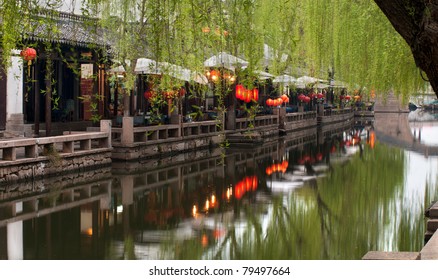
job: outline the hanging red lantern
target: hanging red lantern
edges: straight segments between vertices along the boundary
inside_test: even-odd
[[[153,93],[154,95],[153,91],[147,90],[149,91],[145,91],[144,94],[145,99],[149,100],[151,97],[152,99]]]
[[[348,95],[344,97],[346,98],[345,99],[348,101],[352,98],[350,97],[352,96]]]
[[[237,84],[236,87],[236,98],[240,100],[243,100],[244,89],[243,85],[239,84]]]
[[[260,100],[259,99],[259,90],[256,88],[254,88],[253,91],[253,99],[256,101]]]
[[[300,94],[298,97],[298,99],[299,101],[304,102],[306,96],[304,94]]]
[[[210,73],[210,79],[214,82],[218,81],[220,76],[220,75],[219,71],[215,70],[211,70]]]
[[[309,96],[305,96],[304,101],[305,103],[309,103],[311,100],[311,98]]]
[[[20,52],[20,56],[22,56],[24,60],[29,61],[31,61],[35,59],[37,55],[36,50],[32,48],[26,48]]]
[[[283,94],[280,98],[284,101],[282,102],[286,102],[286,101],[288,98],[289,97],[285,94]]]
[[[186,93],[186,91],[184,87],[182,87],[178,90],[180,91],[178,92],[180,97],[183,97]]]
[[[174,92],[170,91],[166,92],[163,93],[166,99],[172,99],[174,96]]]
[[[318,93],[317,96],[318,99],[320,99],[324,98],[324,94],[322,93]]]
[[[251,101],[252,97],[252,91],[247,89],[245,89],[244,98],[244,102],[249,103]]]
[[[266,105],[269,106],[273,106],[274,104],[274,100],[270,98],[266,100]]]

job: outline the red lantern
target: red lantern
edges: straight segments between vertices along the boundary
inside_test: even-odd
[[[245,89],[244,98],[244,102],[249,103],[251,101],[252,97],[252,91],[247,89]]]
[[[35,59],[37,55],[36,50],[32,48],[26,48],[20,52],[20,56],[22,56],[24,60],[29,61],[31,61]]]
[[[317,153],[316,155],[316,159],[317,161],[321,161],[323,158],[323,157],[322,153]]]
[[[215,82],[219,80],[220,75],[219,71],[215,70],[211,70],[210,73],[210,79]]]
[[[304,102],[306,96],[304,94],[300,94],[298,97],[298,99],[299,101]]]
[[[180,97],[183,97],[186,93],[186,91],[184,87],[182,87],[178,90],[180,91],[178,92]]]
[[[243,100],[244,89],[243,85],[239,84],[237,85],[236,86],[236,98],[240,100]]]
[[[350,97],[352,96],[348,95],[344,97],[346,98],[345,99],[348,101],[352,98]]]
[[[304,101],[305,103],[309,103],[311,100],[311,98],[309,96],[305,96]]]
[[[322,93],[318,93],[317,96],[318,99],[320,99],[324,98],[324,95]]]
[[[164,95],[166,99],[172,99],[174,96],[174,92],[170,91],[166,92],[164,92]]]
[[[145,91],[144,94],[145,99],[149,100],[153,95],[154,94],[153,91],[147,90],[149,91]]]
[[[288,98],[289,97],[285,94],[283,94],[280,98],[284,101],[282,102],[286,102],[286,101]]]
[[[259,90],[256,88],[254,88],[253,91],[253,99],[256,101],[260,100],[259,99]]]
[[[266,100],[266,105],[271,106],[275,105],[274,104],[274,100],[273,100],[270,98]]]

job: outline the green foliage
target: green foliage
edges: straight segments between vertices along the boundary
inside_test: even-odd
[[[270,73],[277,74],[288,73],[296,76],[309,75],[327,79],[329,70],[335,72],[334,79],[348,83],[351,90],[364,87],[367,91],[375,89],[378,94],[384,94],[391,90],[406,97],[425,88],[418,69],[415,64],[409,47],[395,31],[373,1],[323,0],[125,0],[88,0],[83,3],[82,13],[90,18],[86,23],[96,31],[95,37],[100,37],[111,42],[111,58],[126,68],[126,85],[128,95],[135,86],[135,63],[139,56],[172,63],[204,73],[203,60],[222,51],[241,57],[250,62],[248,70],[251,75],[238,74],[238,79],[249,86],[256,70],[264,70],[268,67]],[[11,49],[22,47],[31,32],[23,32],[44,26],[49,40],[53,42],[61,35],[51,15],[31,21],[32,16],[38,9],[37,0],[16,1],[12,0],[2,0],[1,4],[1,46],[4,65],[8,63]],[[61,5],[62,0],[53,0],[46,3],[46,8],[55,9]],[[181,81],[169,80],[165,86],[180,87]],[[270,57],[264,57],[264,44],[269,45]],[[101,48],[103,54],[107,53],[106,46]],[[226,95],[231,91],[225,90],[220,93]],[[90,44],[90,48],[100,48],[96,45]],[[97,31],[104,29],[103,35]],[[105,62],[104,55],[99,58]],[[95,18],[99,18],[96,26]]]

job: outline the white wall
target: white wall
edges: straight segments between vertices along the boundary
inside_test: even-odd
[[[14,50],[11,59],[11,65],[8,69],[7,74],[7,109],[6,107],[7,115],[8,120],[11,114],[23,114],[23,73],[22,69],[23,65],[23,59],[19,55],[20,52],[18,50]]]
[[[61,12],[72,13],[79,15],[81,15],[82,14],[81,9],[83,7],[82,2],[84,2],[84,0],[60,0],[62,1],[56,0],[44,0],[46,1],[41,1],[39,5],[42,7],[51,9],[55,9]]]

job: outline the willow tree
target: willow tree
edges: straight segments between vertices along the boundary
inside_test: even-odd
[[[392,91],[405,97],[422,89],[428,84],[422,79],[421,71],[425,71],[434,89],[438,86],[438,70],[435,65],[434,46],[434,20],[436,16],[436,5],[430,1],[410,0],[379,1],[317,0],[100,0],[83,0],[83,12],[88,16],[100,19],[99,23],[106,31],[104,36],[113,41],[110,53],[114,61],[119,61],[127,71],[127,88],[134,88],[134,71],[136,59],[145,56],[156,60],[169,62],[198,71],[203,71],[203,61],[210,56],[222,51],[241,57],[250,62],[249,71],[243,78],[256,78],[255,70],[264,70],[266,66],[272,74],[313,75],[323,79],[332,78],[349,83],[350,89],[375,90],[383,94]],[[23,6],[43,2],[61,3],[61,0],[46,1],[28,0],[19,1],[1,0],[1,25],[3,55],[6,61],[10,50],[18,46],[25,34],[19,31],[29,14]],[[264,53],[264,44],[268,45],[273,51],[268,59]],[[183,83],[171,79],[169,83]],[[23,17],[14,17],[21,13]]]

